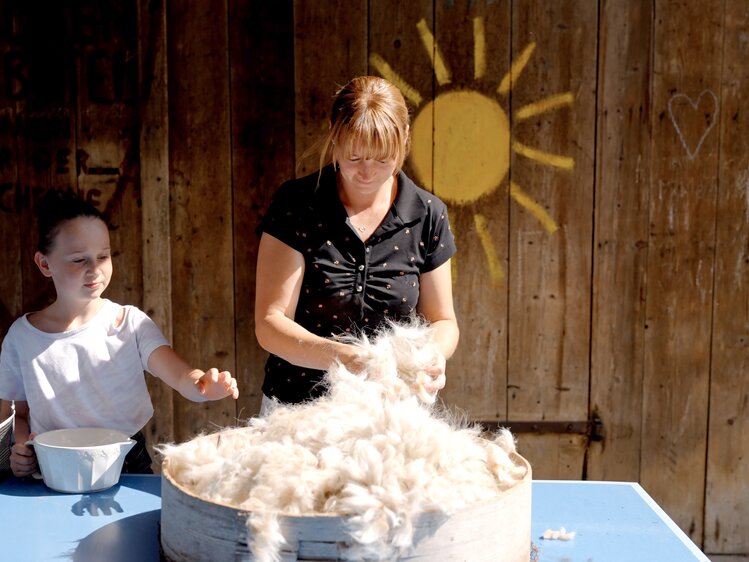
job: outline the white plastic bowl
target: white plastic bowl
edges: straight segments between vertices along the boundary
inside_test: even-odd
[[[125,457],[136,442],[124,433],[116,430],[101,428],[75,428],[49,431],[36,436],[32,443],[34,447],[44,482],[50,488],[56,491],[68,493],[84,493],[104,490],[118,483]]]

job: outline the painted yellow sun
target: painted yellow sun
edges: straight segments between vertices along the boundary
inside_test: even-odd
[[[493,192],[501,186],[509,171],[511,152],[545,165],[567,170],[575,166],[572,158],[542,151],[523,144],[512,137],[511,120],[497,99],[474,90],[444,90],[433,100],[423,104],[423,96],[394,70],[383,57],[373,52],[368,61],[380,74],[400,88],[404,95],[418,110],[412,126],[412,147],[410,160],[419,182],[449,204],[465,205]],[[420,20],[416,26],[423,45],[430,58],[438,85],[448,87],[451,81],[450,70],[425,20]],[[512,122],[516,123],[573,103],[575,98],[571,92],[562,92],[521,107],[512,113]],[[535,217],[551,235],[559,227],[544,208],[513,181],[507,187],[513,200]],[[476,230],[485,252],[493,285],[501,285],[504,275],[488,232],[486,217],[478,213],[473,216]],[[520,53],[496,88],[497,97],[506,97],[511,91],[534,52],[536,44],[531,42]],[[486,69],[485,21],[482,16],[473,19],[474,59],[474,80],[483,79]]]

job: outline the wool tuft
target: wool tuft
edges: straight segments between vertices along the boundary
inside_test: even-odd
[[[332,514],[345,516],[351,540],[341,553],[345,560],[373,561],[392,560],[404,555],[414,546],[414,527],[420,515],[430,511],[447,515],[496,497],[522,480],[526,470],[510,458],[516,447],[511,433],[503,428],[491,440],[483,437],[479,426],[469,424],[458,416],[434,407],[436,396],[427,391],[428,368],[440,361],[431,328],[415,321],[408,324],[393,324],[372,338],[356,339],[365,356],[363,373],[354,374],[338,363],[326,375],[327,394],[323,398],[298,405],[276,405],[267,416],[251,419],[247,426],[223,430],[210,439],[203,438],[160,448],[175,482],[200,498],[251,512],[247,524],[252,538],[250,548],[256,562],[278,562],[285,541],[277,516]]]

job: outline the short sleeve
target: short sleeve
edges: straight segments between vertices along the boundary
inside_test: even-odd
[[[2,348],[0,352],[0,399],[9,400],[26,400],[26,396],[19,361],[19,354],[15,344],[17,337],[13,325],[2,342]]]
[[[161,346],[169,346],[169,343],[158,326],[146,314],[136,307],[128,307],[128,320],[135,335],[138,351],[141,359],[141,363],[144,371],[148,371],[148,363],[151,353]]]
[[[422,270],[425,273],[433,270],[445,263],[456,253],[457,249],[454,237],[450,227],[448,213],[446,205],[438,200],[438,204],[433,206],[432,211],[428,216],[429,225],[424,231],[428,238],[425,242],[427,249],[426,258]]]
[[[297,251],[303,251],[302,242],[298,234],[300,223],[304,221],[308,213],[303,212],[304,208],[299,202],[300,194],[299,186],[291,182],[286,182],[277,190],[270,204],[257,229],[258,236],[265,232]]]

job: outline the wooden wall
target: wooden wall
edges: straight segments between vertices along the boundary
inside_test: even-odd
[[[450,364],[444,401],[477,420],[522,422],[602,420],[605,437],[598,442],[576,432],[516,434],[537,478],[637,480],[705,551],[735,558],[749,552],[749,415],[749,123],[741,98],[749,89],[749,5],[743,0],[452,0],[200,1],[130,0],[3,0],[0,6],[0,322],[2,334],[19,314],[42,307],[54,296],[33,265],[35,201],[49,188],[76,189],[103,209],[111,221],[116,273],[108,297],[141,306],[163,327],[178,351],[197,366],[230,368],[240,380],[241,400],[195,405],[150,380],[156,414],[148,429],[150,441],[179,440],[241,420],[258,411],[264,354],[254,340],[253,307],[256,225],[275,188],[285,179],[315,170],[315,158],[306,152],[326,126],[333,90],[357,74],[382,74],[403,86],[414,116],[414,153],[406,171],[447,200],[460,249],[454,265],[456,305],[462,330],[461,346]],[[451,157],[467,147],[469,157]]]

